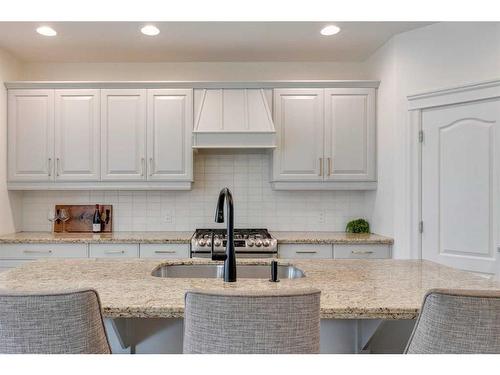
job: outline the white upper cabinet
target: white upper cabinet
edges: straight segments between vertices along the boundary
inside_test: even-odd
[[[375,181],[375,155],[375,90],[367,88],[337,88],[325,90],[325,169],[325,179],[335,181]]]
[[[323,119],[324,105],[324,89],[275,89],[274,94],[274,119],[277,135],[277,147],[274,152],[273,173],[273,180],[278,181],[323,181],[323,153],[324,123]]]
[[[55,181],[98,181],[100,177],[100,90],[82,89],[80,90],[55,90]]]
[[[146,89],[110,89],[101,91],[101,143],[102,147],[101,166],[101,178],[108,181],[117,180],[137,181],[146,179]]]
[[[147,141],[148,175],[148,180],[180,180],[192,181],[192,152],[191,135],[193,116],[193,102],[191,89],[157,89],[148,91]]]
[[[273,188],[279,190],[366,190],[376,188],[376,161],[375,88],[300,89],[276,89],[274,93],[274,121],[277,133],[278,144],[273,156],[273,173],[272,180]]]
[[[48,181],[53,179],[54,169],[54,111],[53,90],[20,90],[9,90],[8,99],[8,177],[9,181]]]

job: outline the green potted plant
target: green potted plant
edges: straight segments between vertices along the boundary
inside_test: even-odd
[[[349,233],[370,233],[370,228],[369,223],[365,220],[361,218],[353,220],[352,220],[347,223],[346,228],[346,232]]]

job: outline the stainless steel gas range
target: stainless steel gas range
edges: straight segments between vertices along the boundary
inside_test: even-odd
[[[234,245],[236,254],[238,258],[273,258],[277,257],[277,240],[271,236],[267,229],[234,229]],[[226,229],[197,229],[194,234],[191,240],[191,257],[209,258],[213,241],[214,252],[221,253],[225,253],[226,241]]]

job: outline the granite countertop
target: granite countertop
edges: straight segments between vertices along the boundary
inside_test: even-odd
[[[39,243],[157,243],[189,243],[193,234],[192,231],[166,231],[162,232],[118,232],[94,234],[92,233],[63,233],[41,232],[21,232],[0,236],[0,243],[8,243],[12,244],[19,243],[25,244],[30,243],[34,244]],[[279,243],[287,244],[294,243],[325,244],[339,243],[340,244],[393,244],[392,238],[382,236],[375,234],[353,234],[342,232],[307,232],[303,231],[299,232],[291,232],[271,231],[271,235],[277,239]]]
[[[193,234],[193,231],[186,231],[138,232],[132,231],[130,232],[121,232],[101,233],[97,234],[91,233],[64,233],[42,232],[19,232],[0,236],[0,243],[18,243],[23,244],[30,243],[34,244],[45,243],[154,243],[189,243]]]
[[[393,244],[393,239],[391,238],[371,233],[357,233],[335,232],[303,231],[274,231],[270,233],[278,240],[278,243],[287,244],[299,243],[330,244],[389,244]]]
[[[51,260],[30,262],[0,274],[0,289],[35,292],[67,290],[81,288],[95,288],[100,296],[105,317],[115,318],[182,318],[184,308],[184,295],[187,290],[195,288],[210,289],[270,290],[296,288],[317,288],[321,290],[321,317],[327,319],[416,319],[425,292],[432,288],[451,288],[500,290],[500,284],[473,274],[443,266],[429,261],[413,260],[280,260],[280,264],[292,264],[304,271],[307,277],[293,280],[282,279],[280,283],[272,283],[265,279],[240,279],[235,283],[225,283],[220,279],[181,279],[153,277],[150,272],[163,262],[152,260],[137,259],[123,260],[89,259],[77,260]],[[206,264],[212,262],[202,259],[169,260],[162,264]],[[238,264],[269,264],[268,260],[240,260]]]

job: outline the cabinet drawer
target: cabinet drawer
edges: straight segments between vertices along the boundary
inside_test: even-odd
[[[87,244],[4,244],[0,246],[0,258],[5,259],[27,259],[50,258],[88,258]]]
[[[140,258],[158,258],[162,259],[169,258],[189,258],[189,244],[140,244]]]
[[[333,255],[334,253],[334,259],[384,259],[391,258],[391,249],[390,245],[368,245],[366,244],[354,245],[348,244],[350,245],[334,245]]]
[[[284,245],[279,245],[278,249],[279,257],[287,259],[332,259],[332,245],[323,245],[301,244],[286,244]]]
[[[139,256],[139,244],[90,244],[90,257],[95,258],[135,258]]]

